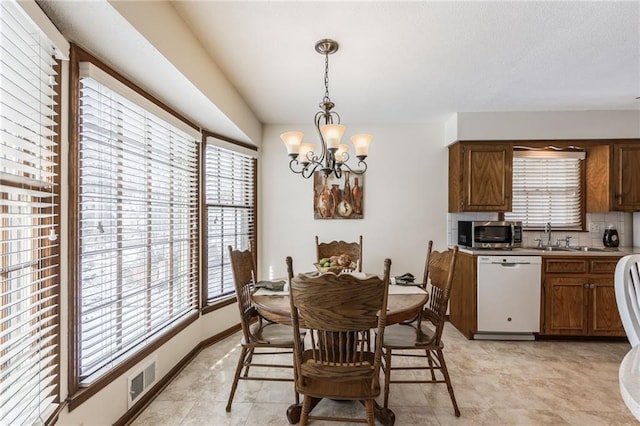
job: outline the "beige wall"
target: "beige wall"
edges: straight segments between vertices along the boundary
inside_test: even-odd
[[[374,135],[368,160],[369,169],[364,177],[364,220],[315,220],[313,213],[313,182],[290,172],[285,148],[279,137],[280,132],[296,129],[305,132],[309,140],[316,139],[312,125],[265,126],[261,155],[259,178],[260,203],[259,212],[260,269],[262,277],[286,275],[285,257],[291,255],[294,259],[294,269],[298,271],[312,270],[315,259],[314,235],[328,241],[335,239],[353,240],[363,234],[363,267],[367,272],[381,272],[384,258],[392,258],[391,275],[400,275],[406,272],[421,276],[428,239],[434,239],[435,247],[442,248],[446,243],[447,184],[447,150],[444,144],[444,123],[437,122],[421,125],[378,126],[374,125],[350,125],[346,122],[347,129],[346,138],[352,134],[366,132]]]

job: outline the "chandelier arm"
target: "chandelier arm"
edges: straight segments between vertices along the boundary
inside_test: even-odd
[[[354,169],[347,164],[346,163],[342,163],[341,165],[342,167],[346,167],[350,172],[355,174],[358,175],[362,175],[366,172],[367,168],[367,163],[363,160],[358,161],[358,166],[362,166],[364,168],[360,169]]]
[[[321,164],[325,159],[327,151],[327,146],[322,134],[320,130],[320,121],[323,116],[325,116],[325,112],[320,111],[315,114],[315,126],[320,138],[321,146],[321,151],[319,156],[313,158],[318,160]]]
[[[289,166],[291,171],[296,174],[300,174],[306,179],[310,178],[318,167],[321,166],[321,163],[315,161],[308,163],[304,165],[294,158],[290,161]],[[294,165],[303,167],[297,171],[294,167]]]
[[[312,162],[314,163],[310,163],[300,172],[305,179],[309,179],[314,174],[316,170],[321,164],[317,162]]]

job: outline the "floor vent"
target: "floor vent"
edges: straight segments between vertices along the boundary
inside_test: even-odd
[[[131,408],[147,391],[156,380],[156,360],[153,359],[139,369],[129,377],[127,382],[128,394],[128,408]]]

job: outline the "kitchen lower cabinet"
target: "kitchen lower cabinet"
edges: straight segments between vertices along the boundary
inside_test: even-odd
[[[550,257],[543,259],[543,311],[541,329],[541,334],[552,335],[593,336],[625,336],[624,331],[617,308],[614,286],[614,271],[619,258],[602,258]]]
[[[476,256],[467,253],[459,252],[457,257],[450,298],[449,313],[449,321],[466,337],[471,340],[477,332],[477,265]]]
[[[544,297],[543,302],[545,306],[541,331],[542,334],[554,334],[587,335],[587,315],[588,303],[587,299],[588,295],[585,289],[585,280],[582,278],[560,277],[545,277],[543,287]]]

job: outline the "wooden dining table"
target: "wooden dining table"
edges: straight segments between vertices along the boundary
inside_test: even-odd
[[[414,319],[428,300],[429,294],[419,286],[389,285],[386,325],[396,324]],[[282,324],[291,325],[291,311],[288,291],[272,291],[260,289],[251,295],[254,306],[261,316],[270,321]],[[376,404],[375,411],[376,419],[385,426],[392,426],[395,422],[395,415],[392,410]],[[290,424],[298,424],[301,414],[301,405],[295,403],[287,409],[287,418]],[[315,403],[320,402],[319,398]]]

